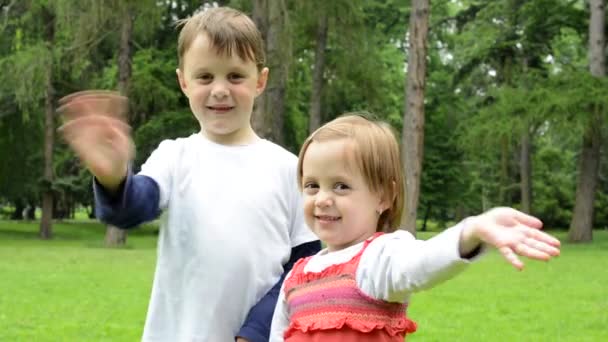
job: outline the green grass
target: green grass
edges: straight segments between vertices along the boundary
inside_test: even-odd
[[[418,330],[407,341],[604,341],[608,341],[608,231],[594,231],[594,243],[582,245],[562,244],[561,256],[547,263],[527,260],[525,269],[520,272],[511,267],[494,251],[474,264],[460,276],[431,290],[414,295],[407,314],[418,323]],[[560,240],[565,241],[565,234],[558,234]]]
[[[130,233],[127,248],[115,249],[102,249],[104,226],[90,221],[82,220],[54,224],[54,240],[42,241],[37,238],[37,223],[16,223],[0,220],[0,341],[137,341],[141,338],[154,269],[156,236],[152,225]],[[409,341],[608,341],[608,231],[595,231],[593,245],[563,245],[561,257],[548,263],[527,261],[526,268],[522,273],[513,269],[492,252],[455,279],[425,292],[413,296],[408,315],[418,323],[418,332],[408,337]],[[422,238],[430,236],[423,232]]]
[[[0,341],[138,341],[141,337],[152,281],[155,258],[155,237],[152,229],[148,227],[129,235],[127,248],[115,249],[101,248],[105,228],[99,224],[90,222],[72,222],[54,225],[55,238],[51,241],[42,241],[37,238],[37,224],[12,223],[0,220]]]

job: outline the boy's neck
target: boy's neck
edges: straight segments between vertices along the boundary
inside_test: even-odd
[[[200,132],[206,139],[216,144],[227,146],[242,146],[249,145],[256,142],[261,138],[251,129],[233,134],[221,135],[208,134],[203,128]]]

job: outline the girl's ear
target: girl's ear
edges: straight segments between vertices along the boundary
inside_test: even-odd
[[[377,209],[377,213],[381,214],[385,211],[391,207],[396,197],[397,192],[396,189],[396,182],[392,180],[391,192],[390,190],[387,194],[384,190],[380,195],[381,200]]]

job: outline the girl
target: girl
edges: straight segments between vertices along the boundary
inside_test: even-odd
[[[397,230],[404,201],[404,184],[398,143],[389,126],[383,123],[371,121],[358,115],[347,115],[334,120],[320,128],[305,141],[299,154],[298,181],[304,196],[305,219],[310,229],[325,243],[326,248],[317,254],[298,261],[283,284],[272,322],[271,341],[403,341],[405,334],[416,331],[416,324],[406,317],[408,302],[413,292],[432,287],[460,272],[488,245],[497,247],[506,260],[520,270],[523,266],[517,255],[543,260],[559,255],[559,241],[539,230],[543,224],[540,220],[510,208],[497,208],[467,219],[427,241],[417,240],[407,231]]]

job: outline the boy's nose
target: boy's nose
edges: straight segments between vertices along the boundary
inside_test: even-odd
[[[222,98],[227,97],[229,93],[228,89],[222,82],[215,84],[213,88],[212,89],[211,94],[213,97],[221,99]]]

